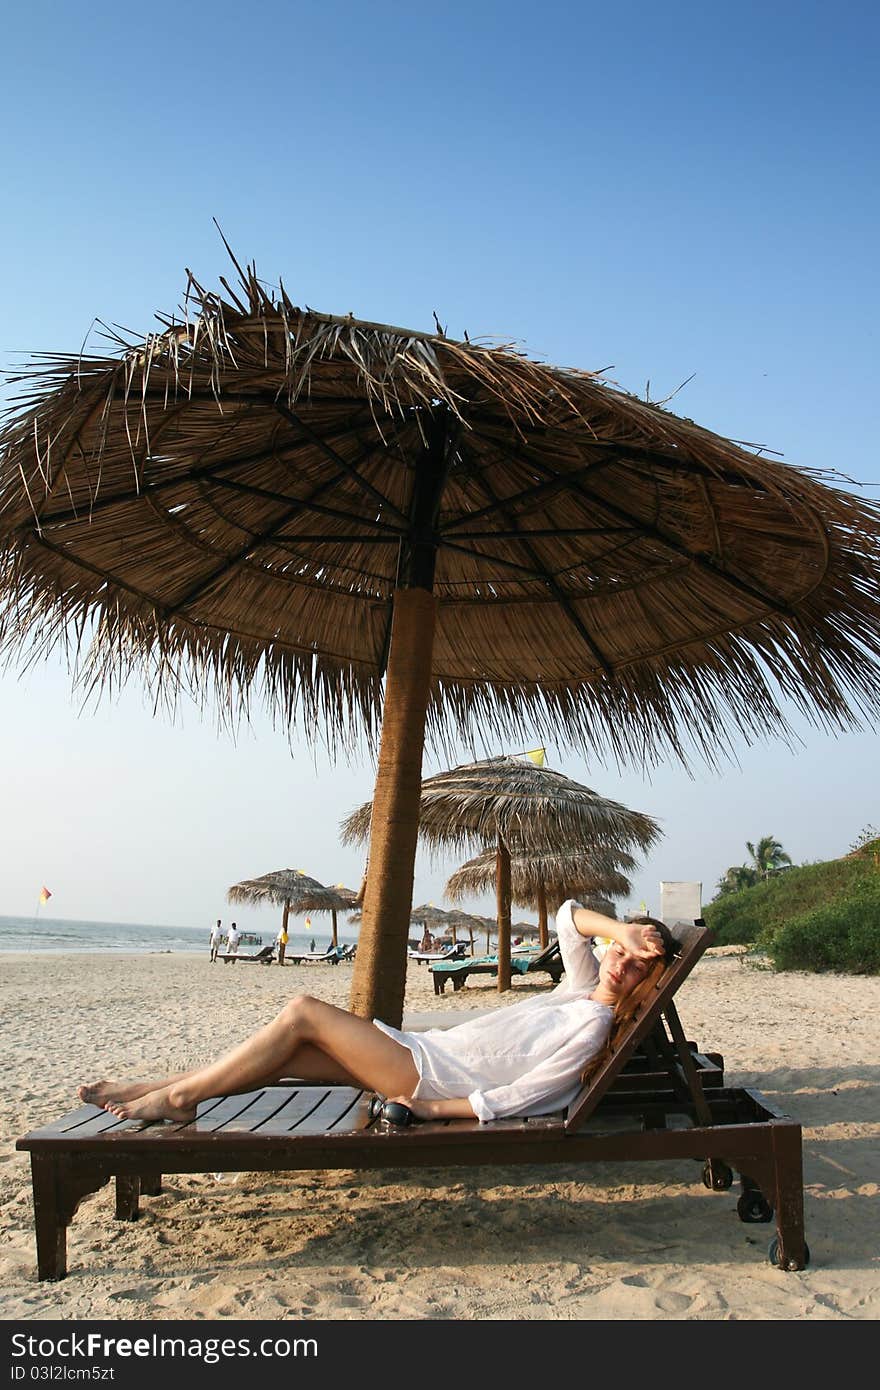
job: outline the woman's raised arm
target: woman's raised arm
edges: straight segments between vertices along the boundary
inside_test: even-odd
[[[579,906],[572,911],[572,919],[577,932],[585,938],[603,937],[620,944],[638,958],[649,959],[663,953],[663,940],[654,926],[617,921],[595,911]]]

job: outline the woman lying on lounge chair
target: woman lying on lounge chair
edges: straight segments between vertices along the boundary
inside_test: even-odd
[[[561,1109],[576,1095],[585,1071],[591,1070],[609,1047],[614,1024],[623,1024],[657,981],[676,944],[663,924],[647,917],[621,924],[568,900],[560,909],[555,920],[566,976],[554,991],[445,1029],[414,1034],[366,1020],[309,996],[294,997],[267,1026],[208,1066],[159,1080],[129,1083],[101,1081],[80,1087],[79,1096],[125,1119],[188,1121],[201,1100],[277,1083],[283,1077],[369,1088],[408,1105],[416,1118],[475,1118],[484,1121],[511,1115],[533,1115]],[[611,938],[612,944],[598,963],[590,943],[596,937]]]

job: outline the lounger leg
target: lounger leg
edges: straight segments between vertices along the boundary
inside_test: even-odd
[[[145,1196],[158,1196],[162,1194],[162,1174],[151,1174],[150,1176],[142,1175],[140,1179],[140,1186],[141,1194]]]
[[[81,1168],[67,1158],[32,1152],[31,1159],[38,1274],[39,1280],[57,1280],[65,1277],[67,1269],[66,1231],[83,1197],[100,1189],[109,1179],[110,1173],[90,1161]]]
[[[747,1172],[740,1169],[744,1191],[737,1206],[741,1220],[762,1221],[776,1217],[776,1237],[771,1246],[771,1259],[779,1268],[792,1272],[804,1269],[810,1259],[804,1235],[802,1152],[801,1126],[793,1121],[779,1121],[772,1124],[772,1153],[744,1161]],[[761,1193],[766,1201],[766,1213],[760,1213],[758,1205],[752,1212],[750,1199]]]
[[[136,1175],[117,1175],[116,1184],[115,1220],[137,1221],[139,1214],[139,1199],[141,1187],[140,1178]]]
[[[60,1216],[57,1163],[51,1158],[32,1153],[31,1160],[38,1275],[39,1280],[57,1280],[65,1277],[67,1270],[66,1225]]]
[[[802,1143],[801,1125],[791,1122],[781,1122],[773,1126],[773,1154],[776,1195],[777,1263],[780,1268],[791,1272],[804,1269],[808,1261],[804,1232],[803,1196]]]

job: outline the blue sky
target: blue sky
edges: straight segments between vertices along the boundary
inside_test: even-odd
[[[181,300],[187,266],[209,287],[230,270],[213,217],[240,256],[299,303],[427,329],[435,310],[450,332],[514,340],[548,362],[603,369],[626,388],[659,400],[694,374],[672,407],[723,434],[763,444],[801,467],[836,468],[877,497],[878,115],[876,73],[880,12],[871,4],[558,4],[210,3],[145,9],[36,3],[6,13],[0,111],[4,131],[0,366],[12,371],[30,351],[79,348],[97,318],[143,332]],[[223,894],[234,880],[290,864],[327,881],[357,882],[362,857],[337,845],[338,820],[372,792],[371,766],[331,766],[320,748],[294,747],[260,715],[235,743],[191,710],[173,727],[131,689],[117,702],[81,714],[59,663],[0,679],[8,794],[0,808],[0,913],[33,913],[40,884],[48,884],[57,916],[195,924],[230,915]],[[666,837],[636,878],[632,902],[657,907],[660,878],[702,879],[707,888],[761,834],[775,833],[798,861],[842,854],[866,822],[878,823],[876,737],[869,731],[837,738],[801,728],[800,748],[745,748],[726,771],[612,768],[551,748],[550,764],[662,820]],[[452,862],[418,862],[415,899],[439,899]]]

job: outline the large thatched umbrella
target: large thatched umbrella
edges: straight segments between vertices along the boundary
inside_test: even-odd
[[[356,898],[355,891],[339,886],[327,887],[301,870],[285,869],[265,874],[255,879],[245,880],[231,886],[227,893],[229,903],[259,904],[267,902],[283,905],[283,925],[286,930],[290,910],[298,913],[315,911],[332,913],[332,946],[338,946],[337,913],[352,907]]]
[[[539,917],[537,929],[541,946],[548,945],[548,908],[554,912],[567,897],[608,899],[628,896],[632,885],[622,870],[632,871],[637,861],[625,852],[601,851],[591,853],[588,849],[582,851],[558,850],[554,852],[516,851],[510,854],[511,882],[511,899],[514,905],[535,908]],[[497,853],[488,850],[461,865],[449,878],[443,894],[454,902],[485,892],[497,885]]]
[[[397,1021],[402,1010],[424,733],[543,740],[645,759],[700,749],[712,760],[737,728],[752,736],[785,728],[780,701],[788,698],[820,722],[843,727],[877,709],[880,686],[880,520],[875,506],[610,387],[593,374],[534,363],[516,351],[313,312],[267,291],[251,268],[225,299],[190,283],[185,310],[140,341],[120,340],[103,356],[44,357],[31,370],[0,439],[0,641],[18,656],[66,642],[87,683],[102,688],[135,670],[172,699],[185,688],[234,714],[259,690],[285,724],[297,716],[335,745],[382,729],[363,929],[351,1001],[356,1011]]]
[[[577,846],[584,855],[591,852],[612,871],[612,860],[634,848],[645,851],[659,838],[661,828],[649,815],[634,811],[551,769],[536,766],[528,757],[502,756],[457,767],[422,781],[418,828],[423,839],[435,849],[494,844],[495,877],[498,917],[498,990],[510,988],[511,853],[543,853],[546,857]],[[355,843],[369,839],[373,806],[367,802],[346,818],[341,827],[344,842]],[[608,892],[596,883],[589,891]],[[622,893],[630,888],[624,879]]]

